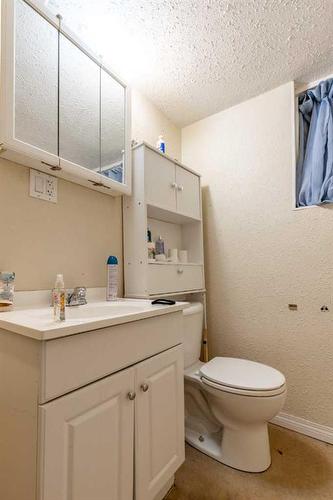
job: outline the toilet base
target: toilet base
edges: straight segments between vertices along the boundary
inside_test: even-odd
[[[187,427],[185,427],[185,438],[186,442],[205,454],[227,466],[246,472],[258,473],[267,470],[271,464],[271,460],[267,423],[249,427],[243,430],[238,427],[237,429],[224,429],[217,432],[207,433],[201,433]]]

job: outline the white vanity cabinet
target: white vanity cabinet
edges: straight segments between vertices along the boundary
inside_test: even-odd
[[[182,327],[182,306],[176,306],[172,312],[160,311],[152,317],[100,329],[48,340],[39,340],[0,329],[0,353],[2,357],[0,368],[1,390],[0,420],[2,424],[0,435],[0,499],[13,500],[161,500],[172,484],[174,474],[184,460],[184,409]]]
[[[135,489],[135,500],[153,500],[184,460],[183,360],[182,347],[175,347],[138,364],[55,400],[40,407],[40,500],[92,500],[131,500]],[[135,459],[135,481],[134,476],[133,461]]]
[[[1,0],[1,75],[0,98],[0,153],[2,157],[13,161],[112,195],[131,194],[130,130],[130,89],[104,65],[66,26],[66,19],[52,13],[37,0]]]

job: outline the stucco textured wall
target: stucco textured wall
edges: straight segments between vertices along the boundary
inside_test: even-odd
[[[333,212],[331,208],[315,208],[292,211],[293,142],[293,108],[294,88],[291,82],[260,96],[198,122],[183,129],[182,138],[183,161],[203,174],[206,268],[208,299],[210,354],[249,358],[279,368],[287,377],[288,395],[284,412],[333,427],[333,254],[332,250]],[[298,311],[289,311],[288,303],[298,303]],[[319,308],[324,304],[328,305],[330,312],[322,313]]]

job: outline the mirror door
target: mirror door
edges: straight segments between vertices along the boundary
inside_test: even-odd
[[[103,69],[101,69],[101,174],[120,183],[124,183],[125,141],[125,88],[115,79]]]
[[[14,139],[38,148],[54,155],[58,155],[58,30],[22,0],[16,0],[15,4],[14,63]]]
[[[65,36],[60,33],[59,96],[59,155],[62,159],[96,172],[100,172],[100,67],[80,49]]]

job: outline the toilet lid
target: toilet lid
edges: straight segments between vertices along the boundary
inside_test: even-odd
[[[284,385],[286,381],[284,375],[277,370],[269,366],[259,363],[243,359],[224,357],[217,357],[200,367],[200,373],[202,377],[218,384],[239,389],[258,391],[274,390]]]

